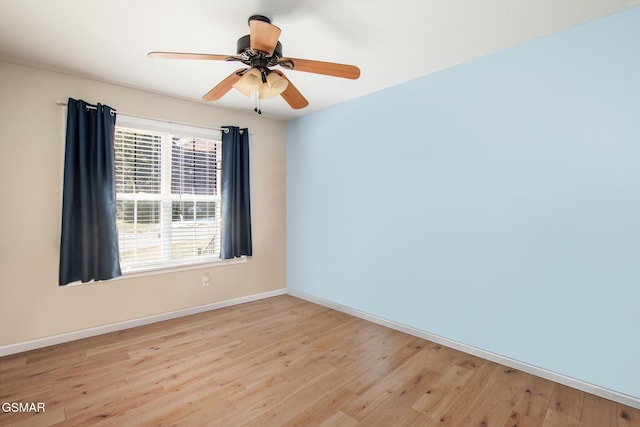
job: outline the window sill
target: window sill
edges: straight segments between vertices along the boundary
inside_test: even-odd
[[[180,265],[175,265],[164,267],[151,267],[127,272],[123,271],[122,276],[116,277],[107,281],[116,281],[157,275],[176,272],[194,270],[198,269],[219,267],[238,264],[243,264],[247,262],[247,256],[242,256],[237,258],[220,260],[209,260],[198,263],[192,263]],[[66,288],[93,284],[99,283],[92,280],[84,283],[78,281],[64,286]],[[107,282],[106,281],[98,281],[100,282]]]
[[[197,263],[192,263],[181,265],[175,265],[164,267],[150,267],[146,269],[140,269],[128,272],[123,271],[122,276],[112,279],[113,280],[124,280],[134,278],[150,276],[175,272],[186,271],[205,268],[226,266],[229,265],[242,264],[247,262],[247,256],[241,256],[241,257],[230,259],[210,260]]]

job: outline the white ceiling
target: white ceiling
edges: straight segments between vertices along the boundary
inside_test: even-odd
[[[230,62],[150,59],[145,54],[150,51],[178,51],[235,55],[237,38],[248,33],[247,18],[254,14],[263,14],[282,30],[281,38],[284,56],[351,64],[361,67],[361,78],[355,81],[295,71],[282,70],[311,103],[303,110],[293,110],[280,98],[262,101],[262,109],[265,116],[287,119],[295,117],[452,66],[465,61],[591,20],[636,6],[640,0],[276,0],[54,0],[0,0],[0,59],[203,102],[200,97],[238,67],[238,63]],[[253,106],[250,99],[233,90],[213,105],[249,111]]]

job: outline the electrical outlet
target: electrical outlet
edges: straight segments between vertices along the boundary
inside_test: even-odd
[[[202,286],[204,287],[208,287],[210,283],[210,278],[209,273],[205,273],[202,277]]]

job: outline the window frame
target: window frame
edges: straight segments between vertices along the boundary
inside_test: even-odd
[[[247,262],[245,257],[228,260],[219,259],[219,252],[211,255],[204,255],[200,258],[175,259],[167,262],[157,259],[146,263],[142,262],[128,266],[123,266],[121,279],[159,274],[176,271],[181,271]],[[175,136],[212,140],[221,144],[221,131],[203,127],[118,114],[116,122],[116,130],[123,128],[145,132],[168,134]],[[161,206],[163,202],[168,200],[172,203],[175,196],[169,187],[169,195],[162,191],[158,194],[137,196],[138,200],[158,200]],[[121,197],[116,197],[116,202],[135,199],[136,196],[130,196],[126,193],[119,193]],[[171,156],[168,160],[165,152],[159,161],[163,167],[171,163]],[[167,176],[161,179],[160,186],[167,185],[171,188],[171,183],[166,182]],[[212,199],[217,203],[221,203],[221,194],[217,193]],[[218,192],[222,185],[218,182]],[[194,194],[195,199],[201,198]],[[174,222],[170,217],[170,223]],[[169,182],[171,177],[169,172]],[[208,195],[204,198],[209,199]]]

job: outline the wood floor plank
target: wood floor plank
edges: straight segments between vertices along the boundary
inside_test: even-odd
[[[553,409],[548,409],[544,420],[541,427],[581,427],[580,420],[572,417],[566,414]]]
[[[308,415],[312,419],[318,422],[319,425],[329,425],[330,421],[337,413],[337,423],[351,424],[358,421],[345,414],[341,409],[349,404],[357,398],[356,394],[344,387],[340,388],[335,388],[332,392],[304,409],[304,413]]]
[[[296,385],[286,392],[282,394],[282,398],[270,409],[257,417],[252,419],[244,424],[248,427],[277,426],[283,425],[289,422],[300,414],[300,408],[306,408],[312,405],[334,391],[334,384],[340,380],[341,372],[335,370],[326,370],[311,381],[304,384],[300,384]],[[290,408],[297,408],[293,413]]]
[[[396,368],[389,372],[383,378],[361,393],[359,397],[348,407],[343,409],[350,417],[361,421],[377,409],[385,405],[387,400],[400,396],[403,391],[406,391],[404,384],[420,377],[426,366],[428,366],[429,354],[426,350],[421,348],[415,352],[412,356]]]
[[[33,414],[29,413],[20,413],[4,414],[0,415],[0,424],[4,427],[37,427],[53,425],[65,421],[65,413],[64,408],[56,408],[58,409],[47,410],[42,413]]]
[[[391,372],[404,363],[416,353],[421,350],[424,345],[424,341],[413,337],[396,348],[388,350],[379,347],[375,347],[368,353],[371,355],[364,364],[360,365],[359,369],[355,370],[349,370],[353,378],[349,381],[348,388],[358,394],[361,394],[372,386],[379,382]]]
[[[503,367],[489,362],[479,365],[469,380],[459,389],[473,389],[474,393],[470,395],[463,393],[454,393],[450,403],[436,411],[431,413],[433,422],[439,422],[441,426],[475,425],[482,420],[475,419],[483,415],[474,412],[490,393],[495,382],[495,378]]]
[[[610,402],[603,398],[596,396],[585,394],[583,402],[583,410],[581,418],[581,425],[584,427],[598,427],[610,425],[614,427],[617,423],[616,414],[617,410],[616,406],[610,404]]]
[[[242,426],[350,426],[573,427],[640,427],[640,411],[461,352],[289,296],[280,296],[0,358],[0,399],[4,402],[45,402],[46,413],[0,413],[0,426],[105,426],[120,425],[237,427]]]
[[[577,392],[571,388],[557,383],[554,387],[551,398],[551,404],[554,410],[559,413],[565,415],[570,418],[580,420],[583,408],[584,396],[584,392]]]
[[[424,394],[433,380],[441,375],[423,366],[418,372],[405,372],[404,380],[393,380],[399,385],[386,391],[392,395],[376,406],[361,420],[363,424],[372,427],[380,427],[404,425],[414,423],[419,419],[425,422],[428,420],[427,416],[413,409],[412,405],[420,396]]]
[[[517,425],[518,420],[538,420],[539,424],[544,420],[553,389],[554,383],[535,376],[529,375],[527,378],[526,386],[523,393],[519,395],[514,405],[513,412],[510,417]]]
[[[437,372],[438,376],[432,380],[426,391],[413,403],[412,408],[413,409],[428,415],[434,419],[439,419],[440,414],[446,412],[453,402],[458,396],[457,390],[461,390],[464,385],[475,373],[474,369],[464,368],[459,366],[456,366],[444,372]]]
[[[321,427],[352,427],[357,426],[358,422],[341,411],[337,411],[329,418],[319,425]]]
[[[505,422],[513,413],[516,397],[521,391],[515,380],[513,385],[508,385],[500,380],[500,374],[492,376],[493,381],[489,381],[489,385],[481,395],[485,396],[467,409],[468,414],[467,417],[468,425],[481,427],[488,426],[502,426]]]
[[[617,416],[617,427],[631,427],[640,426],[640,411],[621,404],[616,404]]]

